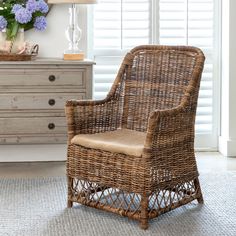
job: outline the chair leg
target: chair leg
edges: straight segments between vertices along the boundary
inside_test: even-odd
[[[141,197],[141,213],[140,224],[139,224],[141,229],[142,229],[146,230],[148,227],[148,196],[147,198],[146,194],[142,196]]]
[[[197,199],[198,203],[199,203],[203,204],[204,202],[204,201],[201,189],[200,184],[198,177],[194,180],[194,182],[195,188],[197,192],[197,197],[198,195]]]
[[[70,200],[72,195],[73,180],[74,179],[68,176],[67,178],[68,190],[67,202],[67,206],[68,208],[72,208],[73,204],[73,201]]]

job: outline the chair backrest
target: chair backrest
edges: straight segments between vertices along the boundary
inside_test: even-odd
[[[162,110],[177,107],[181,102],[188,88],[192,86],[189,105],[191,112],[196,113],[197,100],[201,75],[204,63],[204,56],[201,50],[193,47],[183,46],[159,46],[149,45],[147,46],[140,46],[133,49],[126,57],[129,57],[130,65],[126,65],[125,76],[123,76],[125,83],[124,87],[122,127],[140,131],[146,131],[148,119],[150,112],[156,109]],[[124,62],[128,60],[125,57]]]

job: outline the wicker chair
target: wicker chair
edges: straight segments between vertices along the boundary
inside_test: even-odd
[[[148,229],[148,220],[192,201],[196,199],[200,203],[204,203],[199,182],[194,150],[194,128],[199,86],[205,58],[201,50],[197,48],[184,46],[160,46],[148,45],[135,47],[125,57],[110,92],[104,100],[92,101],[81,101],[71,100],[66,103],[66,112],[68,128],[68,153],[67,166],[68,188],[68,207],[72,207],[74,202],[116,213],[139,221],[142,229]]]

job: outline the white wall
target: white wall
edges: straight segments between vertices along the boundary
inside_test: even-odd
[[[222,3],[222,81],[221,114],[221,135],[219,141],[219,149],[222,154],[226,156],[236,156],[236,91],[236,43],[236,29],[235,25],[236,19],[236,0],[223,0]]]
[[[39,44],[39,57],[57,57],[62,58],[63,52],[68,46],[68,42],[65,36],[65,30],[69,23],[69,14],[68,10],[69,4],[60,4],[58,5],[53,5],[47,17],[47,23],[48,25],[46,30],[41,32],[37,31],[33,29],[26,32],[25,35],[25,40],[28,41]],[[79,5],[79,16],[78,18],[80,27],[83,31],[82,40],[81,38],[80,48],[85,51],[86,49],[86,29],[85,25],[86,21],[86,6]]]

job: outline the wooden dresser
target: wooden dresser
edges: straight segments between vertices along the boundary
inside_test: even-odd
[[[92,68],[94,63],[91,61],[65,61],[57,59],[38,59],[34,61],[22,62],[0,62],[0,144],[38,144],[61,143],[66,143],[66,123],[64,109],[65,101],[69,99],[92,99]]]

